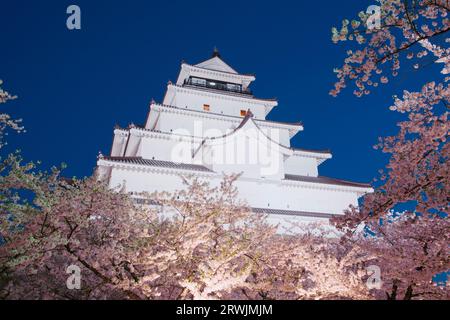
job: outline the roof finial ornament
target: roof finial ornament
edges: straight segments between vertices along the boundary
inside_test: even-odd
[[[212,56],[213,58],[216,57],[221,58],[221,56],[217,47],[215,45]]]

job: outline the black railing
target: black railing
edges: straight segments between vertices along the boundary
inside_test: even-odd
[[[243,90],[240,86],[236,85],[237,86],[230,86],[229,84],[218,82],[210,81],[202,82],[190,79],[188,79],[184,81],[184,85],[186,85],[204,88],[212,89],[230,92],[249,95],[252,95],[252,92],[248,89]]]

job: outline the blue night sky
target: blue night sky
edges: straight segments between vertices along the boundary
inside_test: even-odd
[[[109,153],[115,123],[124,127],[131,123],[142,124],[145,120],[150,100],[162,101],[168,80],[176,80],[182,59],[193,64],[209,58],[214,47],[218,47],[224,60],[241,73],[255,73],[257,78],[252,88],[256,96],[266,98],[277,97],[280,105],[270,114],[269,119],[290,122],[302,121],[306,129],[293,140],[294,147],[332,150],[334,158],[321,166],[321,175],[364,182],[369,182],[386,163],[386,156],[372,148],[379,136],[385,136],[396,132],[395,123],[402,118],[388,110],[393,94],[401,92],[408,80],[408,73],[403,74],[388,87],[382,87],[372,95],[362,99],[356,98],[349,89],[337,99],[327,95],[335,80],[333,68],[341,65],[347,48],[331,43],[331,27],[339,25],[342,18],[351,18],[373,2],[367,1],[331,1],[326,5],[311,1],[282,2],[244,1],[237,2],[197,1],[86,1],[82,0],[62,1],[1,1],[0,24],[2,39],[0,54],[0,78],[5,81],[4,89],[18,95],[19,99],[5,106],[13,116],[23,118],[28,133],[8,137],[11,149],[20,148],[27,160],[42,160],[44,168],[64,162],[68,164],[65,176],[83,176],[92,174],[98,152]],[[69,31],[66,27],[66,7],[71,4],[80,5],[82,12],[82,31]]]

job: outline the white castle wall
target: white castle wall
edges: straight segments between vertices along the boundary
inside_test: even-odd
[[[316,158],[310,158],[295,156],[295,155],[288,158],[284,163],[284,170],[286,174],[305,176],[318,177],[318,166]]]
[[[158,160],[175,162],[192,163],[192,158],[191,156],[192,152],[191,148],[199,144],[197,143],[183,142],[182,147],[179,140],[174,138],[160,139],[143,137],[142,142],[138,151],[137,155],[145,159],[154,159]],[[183,150],[183,154],[179,153]]]
[[[233,97],[232,95],[214,94],[206,92],[202,92],[202,90],[190,90],[169,85],[167,93],[165,98],[163,104],[183,108],[187,107],[192,110],[203,111],[203,107],[205,104],[210,106],[210,112],[227,115],[236,116],[241,116],[241,109],[246,111],[250,109],[254,114],[256,119],[260,119],[264,120],[266,117],[266,108],[262,102],[258,102],[258,100],[244,99],[241,97]]]
[[[246,200],[250,207],[282,210],[301,211],[317,213],[342,214],[351,205],[357,205],[358,194],[354,189],[308,183],[286,182],[240,178],[235,184],[239,191],[240,198]],[[153,171],[127,170],[116,167],[111,171],[110,186],[113,188],[121,186],[125,183],[126,191],[131,192],[151,192],[162,191],[173,192],[184,188],[181,177],[177,174],[168,174],[167,171],[162,170],[158,172]],[[201,178],[210,181],[212,186],[217,186],[223,179],[218,175],[206,175]]]
[[[262,176],[271,179],[283,179],[285,174],[290,174],[308,176],[318,176],[318,166],[317,159],[313,158],[303,157],[296,155],[288,157],[281,155],[275,154],[263,145],[255,143],[249,143],[245,153],[237,151],[230,152],[229,147],[237,148],[239,143],[218,146],[212,150],[215,155],[213,160],[207,150],[200,149],[200,155],[196,159],[192,159],[192,154],[200,145],[203,139],[196,139],[185,137],[180,137],[173,134],[167,134],[151,133],[144,130],[136,129],[130,130],[130,138],[120,130],[116,130],[111,156],[123,156],[125,145],[128,144],[126,156],[141,157],[144,159],[153,159],[165,161],[202,164],[217,172],[245,172],[245,176],[257,178]],[[257,146],[257,149],[253,150],[256,155],[250,155],[252,146]],[[275,141],[277,137],[272,137]],[[253,162],[256,158],[257,163]],[[262,164],[263,170],[260,169]],[[276,172],[272,171],[276,168]]]
[[[206,114],[184,113],[181,111],[172,110],[172,112],[169,111],[165,112],[159,112],[157,119],[156,125],[154,128],[148,125],[147,124],[147,129],[152,129],[163,132],[168,132],[179,133],[191,136],[202,137],[219,137],[228,133],[239,126],[239,125],[245,117],[238,117],[234,118],[224,117],[221,120],[214,116],[210,117]],[[256,121],[261,130],[275,141],[288,147],[290,146],[290,141],[289,130],[286,128],[281,128],[269,123],[264,123]]]
[[[371,189],[284,180],[286,174],[317,177],[319,164],[330,156],[315,155],[310,153],[289,149],[291,136],[304,129],[299,125],[288,125],[265,121],[267,115],[278,103],[274,101],[259,99],[228,93],[179,86],[192,74],[204,75],[206,79],[227,80],[234,83],[239,80],[246,87],[255,77],[238,75],[217,56],[196,67],[183,66],[176,85],[169,83],[162,106],[153,102],[145,129],[116,130],[111,155],[115,157],[139,157],[171,162],[200,164],[215,172],[185,172],[208,180],[212,186],[218,186],[223,178],[223,174],[243,173],[235,183],[239,193],[239,198],[246,201],[250,207],[256,208],[340,215],[351,205],[357,206],[359,197]],[[173,192],[184,188],[179,170],[156,166],[148,167],[123,163],[122,159],[108,160],[99,159],[98,171],[102,178],[108,179],[111,189],[125,184],[127,192]],[[264,161],[253,162],[248,158],[244,161],[224,162],[223,136],[228,134],[238,127],[241,133],[244,127],[257,132],[263,131],[264,135],[244,134],[244,138],[250,142],[246,152],[250,156],[250,148],[262,145],[262,150],[276,149],[275,157],[270,160],[278,165],[273,173],[264,173]],[[280,225],[281,229],[292,227],[292,223],[328,222],[327,218],[271,214],[268,222]],[[252,120],[243,122],[242,110],[251,110],[254,116]],[[209,105],[209,111],[203,107]]]

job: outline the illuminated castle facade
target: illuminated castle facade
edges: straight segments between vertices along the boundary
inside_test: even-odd
[[[221,59],[220,55],[216,50],[211,59],[195,65],[183,63],[176,83],[169,83],[162,103],[152,102],[145,125],[141,127],[133,125],[126,129],[116,128],[110,156],[99,156],[98,171],[112,188],[122,185],[130,192],[174,191],[184,187],[180,176],[194,175],[209,180],[213,186],[223,180],[224,174],[242,173],[236,184],[241,198],[246,201],[253,211],[268,214],[269,221],[285,226],[293,222],[326,222],[334,215],[341,215],[349,205],[357,206],[359,197],[373,191],[369,185],[328,178],[319,175],[319,166],[333,157],[329,151],[318,151],[295,148],[291,144],[291,139],[304,129],[301,123],[286,123],[267,120],[268,115],[278,104],[276,100],[256,98],[251,92],[250,85],[255,79],[254,75],[240,74]]]

